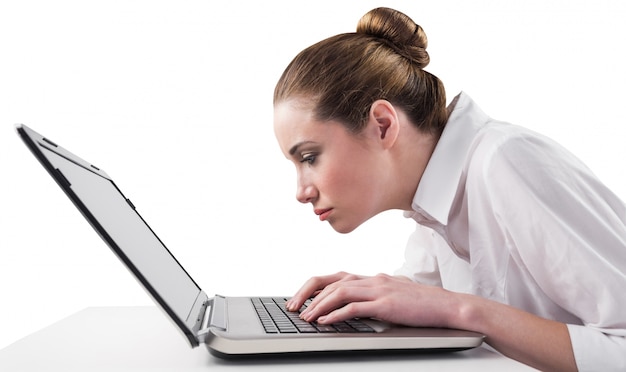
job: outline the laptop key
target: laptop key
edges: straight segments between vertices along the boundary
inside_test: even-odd
[[[370,333],[375,332],[375,330],[365,323],[359,320],[355,319],[350,319],[352,320],[347,320],[346,323],[359,332],[363,332]]]
[[[300,326],[297,326],[298,331],[302,333],[318,333],[318,331],[314,326],[310,325],[304,325]]]
[[[335,333],[338,331],[331,325],[322,325],[315,323],[315,329],[316,327],[318,331],[322,333]]]
[[[340,333],[353,333],[357,331],[352,327],[345,323],[335,323],[331,325]]]

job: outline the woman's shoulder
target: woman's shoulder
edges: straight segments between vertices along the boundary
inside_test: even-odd
[[[564,147],[549,137],[519,125],[495,120],[491,120],[478,131],[474,139],[471,150],[471,162],[479,162],[482,167],[502,166],[515,168],[526,167],[549,167],[557,165],[567,167],[585,167],[580,160]]]

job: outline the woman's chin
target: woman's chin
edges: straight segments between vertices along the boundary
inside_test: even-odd
[[[351,224],[341,223],[338,221],[331,221],[329,220],[328,222],[335,231],[342,234],[346,234],[351,232],[355,230],[362,223],[355,224]]]

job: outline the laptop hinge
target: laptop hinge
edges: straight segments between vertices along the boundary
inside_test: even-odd
[[[207,335],[208,335],[209,327],[210,314],[213,308],[213,298],[206,300],[202,307],[204,311],[202,317],[202,321],[200,325],[200,328],[197,333],[197,339],[199,343],[205,343]]]
[[[212,309],[213,299],[210,299],[205,302],[204,306],[204,313],[200,329],[201,332],[207,329],[209,324],[210,314]]]
[[[198,338],[200,342],[204,342],[206,336],[211,328],[217,328],[223,331],[227,331],[227,311],[226,298],[223,296],[217,295],[206,302],[206,308],[201,327],[198,333]]]

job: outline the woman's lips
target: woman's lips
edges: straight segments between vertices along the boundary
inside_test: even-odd
[[[330,214],[332,210],[332,208],[327,208],[329,209],[316,209],[315,208],[314,213],[319,216],[320,221],[325,221],[328,217]]]

